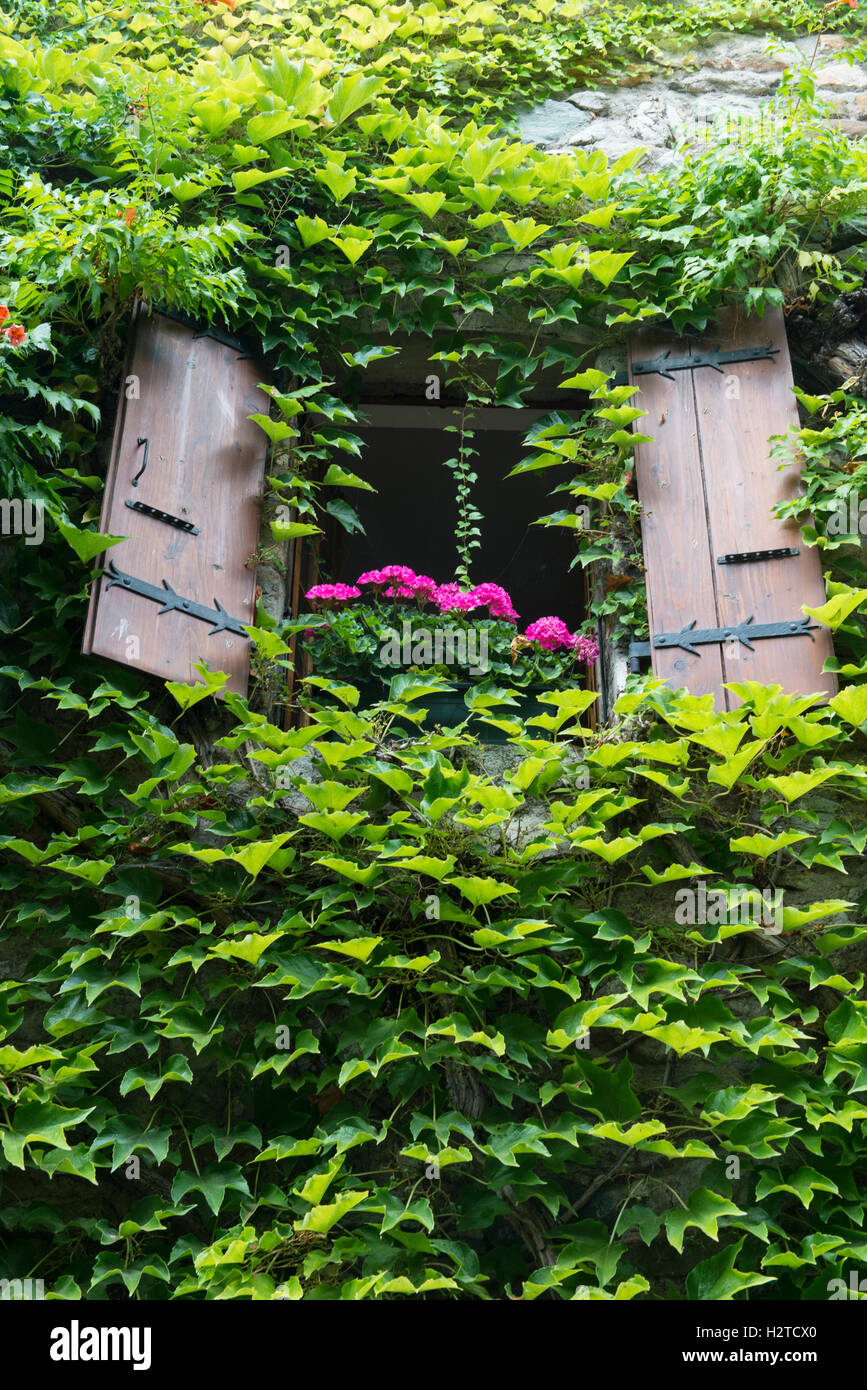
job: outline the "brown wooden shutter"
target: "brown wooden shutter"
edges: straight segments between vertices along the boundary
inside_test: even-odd
[[[799,472],[794,466],[781,471],[770,457],[769,438],[799,424],[782,312],[773,309],[761,320],[731,308],[697,342],[650,329],[636,333],[629,346],[629,380],[641,388],[633,403],[649,411],[635,426],[654,440],[636,450],[636,476],[641,504],[653,672],[675,688],[686,687],[692,694],[714,693],[716,708],[734,708],[739,702],[723,683],[750,680],[778,684],[790,694],[835,693],[837,681],[821,667],[832,654],[831,633],[804,616],[801,605],[820,606],[826,599],[818,551],[804,546],[797,523],[773,518],[771,507],[796,493]],[[720,557],[793,549],[798,553],[720,564]],[[720,353],[722,372],[708,365],[679,369],[677,363]],[[719,639],[691,643],[685,630],[693,623],[693,634],[719,632]],[[762,627],[779,624],[781,636],[761,636]],[[664,357],[658,364],[669,376],[647,371],[647,365]]]
[[[135,317],[124,392],[119,405],[101,519],[101,531],[129,538],[104,553],[104,569],[93,590],[82,650],[114,659],[170,680],[196,682],[195,662],[229,673],[227,689],[246,694],[249,668],[249,641],[240,626],[255,621],[255,565],[246,565],[257,550],[267,439],[248,415],[267,411],[268,401],[256,384],[267,379],[261,365],[243,355],[243,348],[157,313],[150,316],[140,309]]]

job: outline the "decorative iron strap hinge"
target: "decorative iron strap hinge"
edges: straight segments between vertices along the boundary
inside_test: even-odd
[[[722,373],[725,366],[737,363],[758,360],[772,360],[781,349],[773,347],[770,341],[766,345],[732,350],[720,351],[719,344],[714,351],[697,352],[691,357],[671,358],[671,348],[662,353],[655,359],[633,362],[631,368],[631,377],[657,373],[673,381],[672,372],[690,370],[706,366]],[[621,372],[615,375],[613,384],[618,385],[630,384],[630,373]]]
[[[697,629],[695,620],[679,632],[654,634],[652,638],[652,648],[677,648],[697,655],[696,646],[701,645],[719,643],[734,639],[752,651],[752,639],[761,639],[807,635],[813,640],[811,633],[819,628],[807,617],[793,621],[754,624],[754,615],[739,624],[724,628]]]
[[[109,560],[104,573],[110,576],[106,585],[107,589],[117,585],[127,591],[147,598],[162,605],[158,617],[169,611],[177,611],[214,625],[209,637],[221,631],[231,632],[241,637],[249,637],[240,621],[230,616],[215,597],[215,609],[210,609],[192,600],[183,598],[164,579],[160,588],[120,570]]]
[[[218,328],[201,322],[184,313],[155,305],[155,311],[163,317],[195,330],[193,334],[194,340],[204,337],[209,337],[222,344],[231,348],[239,354],[238,361],[250,359],[254,356],[253,347],[236,336]]]
[[[780,350],[769,341],[766,345],[733,350],[721,351],[719,345],[714,351],[698,352],[688,358],[672,358],[670,348],[657,358],[632,364],[632,376],[656,373],[673,380],[672,371],[692,370],[699,367],[710,367],[721,374],[725,365],[755,360],[772,360]]]

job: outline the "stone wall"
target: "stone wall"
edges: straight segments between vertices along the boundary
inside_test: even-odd
[[[645,173],[671,167],[680,158],[679,149],[710,137],[715,121],[735,139],[738,129],[772,127],[774,116],[765,106],[777,92],[786,68],[810,59],[816,49],[816,38],[808,37],[785,43],[760,36],[725,37],[700,47],[663,50],[661,60],[645,80],[630,78],[627,85],[614,83],[547,101],[524,114],[517,123],[520,137],[551,152],[572,149],[603,150],[612,161],[640,147],[638,166]],[[856,140],[867,136],[867,64],[851,64],[843,58],[845,39],[830,34],[819,39],[815,68],[818,95],[829,104],[828,124]]]

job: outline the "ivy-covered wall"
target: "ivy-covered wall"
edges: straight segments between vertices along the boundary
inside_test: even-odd
[[[261,563],[279,576],[291,544],[342,519],[365,475],[357,434],[359,377],[422,335],[432,367],[468,398],[518,409],[544,374],[585,401],[578,422],[557,415],[528,438],[526,463],[557,486],[547,523],[574,530],[581,564],[613,563],[628,582],[597,589],[593,615],[611,639],[641,625],[643,594],[631,457],[641,398],[611,383],[607,360],[634,325],[655,320],[700,332],[723,304],[783,305],[819,325],[862,291],[866,178],[863,147],[823,121],[811,64],[828,34],[863,64],[863,32],[851,5],[492,2],[149,4],[17,0],[1,23],[3,175],[0,467],[6,501],[45,507],[40,545],[3,512],[0,901],[0,1277],[44,1277],[49,1298],[822,1299],[863,1260],[866,1028],[862,864],[867,674],[859,497],[867,466],[866,402],[857,382],[826,392],[802,379],[805,543],[822,546],[829,601],[813,615],[834,629],[841,690],[828,707],[744,682],[733,713],[636,677],[595,731],[587,723],[593,692],[556,680],[528,718],[500,679],[468,692],[470,722],[430,731],[422,716],[442,677],[403,671],[375,706],[334,674],[306,682],[304,727],[283,720],[293,627],[259,609],[250,697],[213,701],[221,676],[169,687],[79,654],[92,561],[115,543],[96,529],[129,315],[136,297],[246,332],[283,376],[263,429],[274,444]],[[631,153],[538,150],[514,124],[533,105],[619,84],[636,93],[676,42],[689,51],[723,33],[797,41],[807,62],[784,69],[772,125],[646,176]],[[484,750],[485,724],[510,740],[501,756]]]

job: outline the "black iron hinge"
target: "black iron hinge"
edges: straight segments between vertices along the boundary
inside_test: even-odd
[[[619,385],[630,384],[632,377],[651,374],[659,374],[673,381],[672,372],[691,370],[701,367],[709,367],[722,374],[725,366],[755,360],[772,360],[780,350],[769,341],[766,345],[721,351],[719,345],[712,351],[699,351],[690,357],[672,358],[670,348],[654,359],[632,362],[631,373],[617,373],[612,384]]]
[[[767,345],[740,349],[720,351],[719,344],[714,351],[698,352],[687,358],[672,358],[670,348],[654,359],[632,363],[632,376],[656,373],[673,380],[671,373],[675,371],[690,370],[700,367],[710,367],[719,373],[723,373],[723,367],[736,363],[755,360],[773,360],[774,355],[781,350],[768,341]]]
[[[213,625],[210,637],[221,631],[231,632],[241,637],[249,637],[240,621],[232,617],[223,609],[218,600],[214,599],[215,608],[211,609],[179,594],[163,579],[161,588],[124,572],[117,568],[113,561],[109,561],[104,572],[108,577],[106,588],[118,586],[129,592],[145,597],[161,605],[159,616],[171,611],[177,611]]]
[[[654,634],[651,640],[653,649],[676,648],[699,655],[695,648],[699,645],[719,643],[734,639],[752,651],[752,640],[807,635],[812,642],[812,631],[819,629],[808,617],[797,620],[755,624],[752,616],[738,624],[723,628],[697,629],[695,620],[678,632]]]
[[[194,340],[204,337],[209,337],[233,349],[239,354],[237,361],[253,358],[254,354],[252,346],[241,339],[223,330],[208,324],[176,310],[171,310],[158,306],[154,306],[154,312],[173,321],[195,330],[193,334]]]

